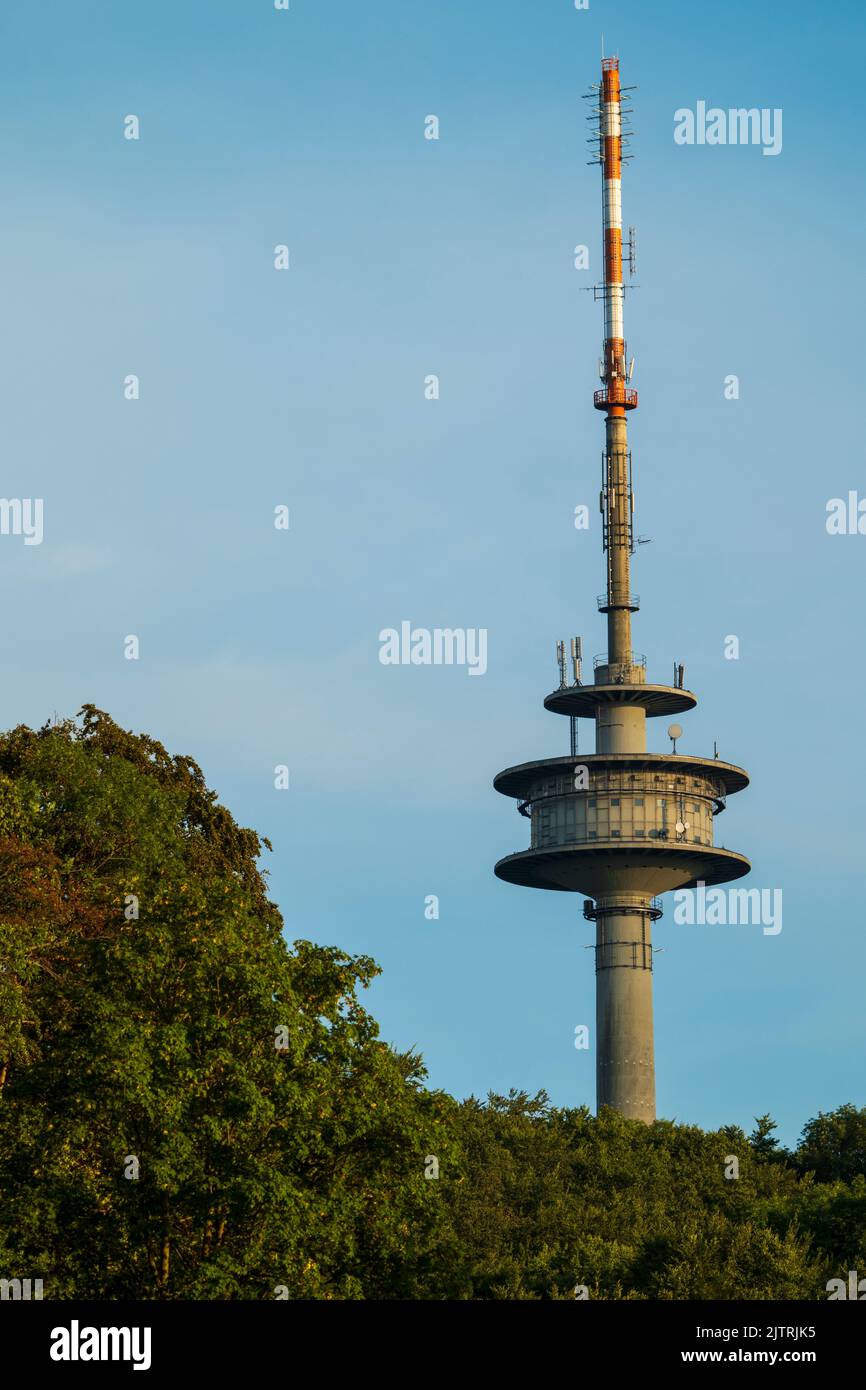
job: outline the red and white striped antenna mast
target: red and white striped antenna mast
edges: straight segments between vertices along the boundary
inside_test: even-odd
[[[600,605],[608,620],[608,663],[627,671],[631,666],[631,613],[638,608],[637,597],[630,592],[630,557],[634,549],[632,470],[626,430],[626,412],[637,407],[638,392],[629,385],[635,362],[628,362],[624,324],[623,237],[621,180],[624,144],[629,141],[629,99],[620,85],[619,58],[604,56],[602,39],[601,81],[586,95],[596,103],[588,118],[598,127],[589,139],[602,170],[603,282],[594,287],[595,299],[602,299],[604,307],[604,341],[598,371],[604,387],[594,392],[594,406],[606,413],[606,446],[603,456],[601,506],[603,517],[603,546],[607,556],[607,584],[604,604]],[[635,266],[634,228],[630,228],[626,245],[630,270]]]

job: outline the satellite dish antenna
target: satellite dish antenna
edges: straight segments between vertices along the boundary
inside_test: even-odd
[[[683,732],[682,727],[678,724],[674,723],[669,726],[667,731],[668,737],[672,740],[673,746],[673,753],[676,754],[676,741],[682,736]]]

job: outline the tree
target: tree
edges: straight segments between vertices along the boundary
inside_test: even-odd
[[[289,949],[259,861],[268,842],[236,824],[191,759],[171,756],[155,739],[123,731],[105,714],[87,705],[77,720],[0,735],[0,1277],[42,1277],[47,1298],[265,1299],[270,1298],[572,1299],[584,1287],[593,1299],[805,1299],[826,1297],[826,1280],[866,1263],[866,1112],[848,1104],[808,1122],[795,1156],[780,1147],[770,1115],[759,1116],[751,1136],[732,1125],[713,1133],[664,1121],[646,1126],[606,1110],[556,1108],[543,1090],[457,1101],[425,1087],[421,1057],[387,1047],[360,997],[379,969],[371,959],[299,940]]]
[[[755,1118],[756,1126],[754,1130],[749,1136],[749,1142],[756,1157],[766,1160],[772,1160],[784,1157],[784,1152],[780,1149],[778,1140],[772,1133],[778,1126],[768,1113]]]
[[[866,1107],[859,1109],[852,1104],[845,1104],[828,1113],[821,1112],[805,1126],[795,1156],[796,1165],[803,1172],[812,1171],[820,1182],[850,1181],[858,1176],[866,1177]]]
[[[301,941],[290,951],[256,859],[267,842],[237,825],[189,758],[174,758],[152,739],[123,732],[104,713],[86,706],[80,719],[0,738],[0,1069],[4,1078],[0,1125],[0,1219],[7,1260],[44,1277],[46,1296],[103,1298],[360,1297],[387,1290],[410,1296],[437,1240],[438,1184],[424,1179],[426,1155],[435,1153],[447,1175],[452,1147],[442,1122],[448,1100],[423,1089],[420,1058],[388,1049],[357,997],[378,971],[373,961]]]
[[[460,1257],[453,1270],[454,1297],[491,1299],[565,1299],[584,1286],[592,1299],[687,1299],[806,1298],[819,1296],[822,1267],[791,1210],[798,1179],[783,1163],[765,1164],[738,1130],[704,1133],[697,1128],[660,1121],[650,1126],[627,1120],[608,1108],[595,1118],[585,1109],[553,1109],[543,1093],[534,1099],[513,1090],[507,1098],[491,1095],[485,1104],[470,1099],[455,1115],[467,1178],[446,1191]],[[738,1160],[738,1177],[730,1178],[730,1155]]]

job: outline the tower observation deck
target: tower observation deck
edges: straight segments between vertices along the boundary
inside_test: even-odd
[[[595,658],[592,683],[583,683],[580,639],[572,641],[573,681],[567,681],[564,645],[560,644],[560,685],[544,699],[545,708],[572,721],[571,755],[510,766],[494,778],[495,789],[518,801],[518,810],[531,821],[531,846],[498,861],[495,874],[510,884],[584,894],[584,916],[595,924],[597,1104],[649,1123],[655,1119],[651,926],[662,914],[658,895],[678,888],[722,884],[750,872],[745,856],[714,844],[714,822],[730,795],[749,785],[744,770],[717,758],[647,752],[647,718],[682,714],[697,705],[696,695],[683,687],[683,667],[675,667],[674,685],[647,683],[645,658],[632,650],[632,616],[640,605],[631,590],[630,565],[635,546],[632,462],[627,439],[627,413],[637,407],[624,333],[621,177],[625,98],[620,86],[619,58],[603,58],[601,80],[589,94],[602,181],[604,279],[594,291],[604,304],[604,342],[599,368],[603,388],[594,392],[594,406],[606,415],[600,503],[607,586],[597,603],[607,622],[607,651]],[[595,721],[595,753],[578,755],[576,732],[580,719]],[[629,238],[630,264],[634,258],[633,233]],[[675,750],[680,729],[671,727]]]

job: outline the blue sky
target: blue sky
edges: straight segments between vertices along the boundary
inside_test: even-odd
[[[0,536],[5,662],[0,721],[35,725],[90,701],[196,759],[236,817],[272,838],[271,885],[289,933],[375,956],[385,971],[368,998],[387,1039],[423,1050],[432,1083],[459,1095],[544,1086],[558,1104],[594,1103],[594,1057],[573,1047],[574,1025],[594,1020],[591,937],[577,898],[513,888],[493,878],[494,861],[525,844],[528,825],[490,784],[501,767],[567,750],[567,722],[544,712],[557,638],[581,632],[589,655],[606,645],[594,598],[604,585],[596,506],[603,421],[590,407],[602,331],[600,307],[581,289],[598,278],[601,179],[586,155],[583,92],[598,75],[601,31],[634,92],[636,136],[624,179],[624,220],[638,227],[638,284],[625,313],[641,406],[631,422],[640,547],[633,580],[643,602],[633,637],[658,681],[680,660],[699,699],[678,751],[719,754],[748,768],[753,783],[717,824],[720,840],[753,859],[752,885],[784,890],[784,931],[658,925],[655,985],[659,1114],[711,1127],[771,1111],[789,1143],[817,1110],[865,1100],[863,585],[866,536],[827,536],[826,501],[866,486],[859,431],[858,308],[863,302],[863,108],[856,100],[866,47],[860,6],[632,4],[441,0],[297,0],[282,14],[267,0],[149,0],[148,5],[8,1],[0,18],[0,127],[3,143],[3,496],[44,498],[44,544]],[[489,671],[380,665],[378,632],[409,618],[415,625],[487,628]],[[697,104],[783,108],[783,151],[674,144],[674,111]],[[572,509],[590,503],[593,530],[575,532]],[[291,271],[273,270],[275,244],[290,245]],[[572,268],[575,244],[590,245],[590,272]],[[290,531],[273,530],[273,507],[291,507]],[[290,791],[273,789],[275,764],[290,766]],[[141,400],[123,399],[126,374],[140,375]],[[126,114],[140,116],[140,141],[122,138]],[[740,376],[740,400],[723,399],[726,374]],[[126,634],[140,636],[140,660],[123,659]],[[425,895],[440,896],[440,920],[424,920]],[[427,374],[441,377],[441,399],[423,399]],[[422,138],[429,113],[442,123],[438,143]],[[723,659],[729,633],[740,637],[740,660]],[[653,723],[650,748],[663,751],[665,720]]]

